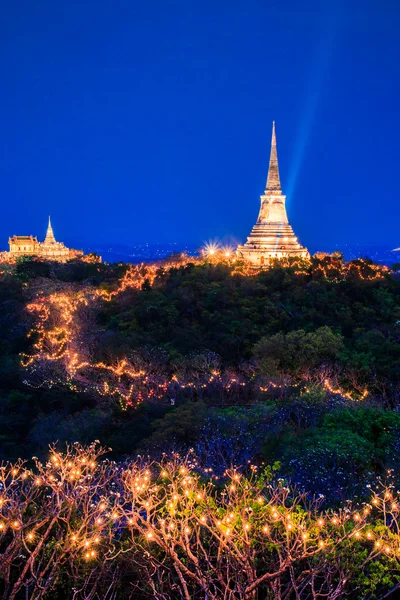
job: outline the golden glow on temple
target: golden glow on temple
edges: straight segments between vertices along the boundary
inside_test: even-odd
[[[39,242],[37,238],[31,235],[27,236],[14,236],[9,238],[9,257],[15,259],[24,256],[32,256],[41,258],[45,260],[52,260],[60,262],[65,262],[74,258],[78,258],[83,256],[83,252],[76,250],[67,248],[63,242],[57,242],[55,238],[49,216],[48,226],[44,242]]]
[[[261,205],[258,218],[245,244],[237,248],[237,255],[254,267],[261,267],[272,260],[294,256],[309,258],[308,250],[300,245],[288,220],[285,202],[287,197],[282,194],[279,171],[276,142],[275,123],[273,121],[271,147],[268,176],[265,190],[261,198]]]

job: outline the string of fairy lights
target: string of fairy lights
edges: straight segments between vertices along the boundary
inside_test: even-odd
[[[249,386],[254,386],[254,382],[241,376],[214,370],[196,378],[174,376],[167,378],[156,374],[150,364],[147,368],[137,367],[126,358],[111,364],[93,361],[81,339],[81,312],[99,302],[110,302],[128,290],[140,290],[146,281],[152,286],[160,271],[160,264],[130,266],[112,291],[85,287],[72,291],[60,291],[38,296],[27,305],[27,310],[36,316],[37,322],[28,335],[36,338],[31,355],[22,355],[22,365],[30,375],[25,382],[34,387],[65,385],[75,391],[88,391],[119,400],[122,408],[136,407],[145,401],[151,402],[175,397],[177,393],[188,390],[201,392],[214,385],[228,393]],[[318,260],[313,263],[304,259],[279,260],[279,265],[290,266],[296,275],[312,278],[321,277],[334,282],[342,281],[349,277],[356,277],[362,280],[374,281],[385,278],[389,272],[388,268],[375,265],[361,259],[346,264],[338,258],[318,254]],[[190,263],[200,264],[219,263],[228,265],[233,276],[253,276],[259,272],[238,262],[233,250],[209,243],[204,249],[200,258],[185,257],[162,264],[163,273]],[[326,378],[321,383],[327,392],[353,400],[362,400],[369,394],[367,389],[357,392],[344,390]],[[285,386],[273,381],[257,386],[257,392],[264,393]]]
[[[96,560],[100,553],[112,552],[122,536],[141,536],[142,541],[164,547],[183,541],[190,547],[203,532],[225,549],[235,552],[242,543],[261,550],[266,541],[283,544],[290,552],[299,553],[298,543],[307,555],[330,550],[346,541],[362,544],[372,553],[387,555],[398,560],[400,556],[400,539],[398,527],[400,512],[399,493],[385,486],[380,493],[373,493],[369,502],[355,508],[351,503],[338,510],[321,511],[318,504],[307,505],[306,500],[283,486],[259,486],[258,467],[252,465],[247,476],[238,469],[229,469],[217,486],[205,472],[201,473],[191,452],[185,457],[173,455],[158,463],[144,463],[140,460],[122,466],[100,459],[100,452],[95,443],[86,448],[76,444],[64,453],[51,451],[50,460],[44,464],[37,460],[34,469],[28,469],[23,461],[0,466],[0,541],[4,541],[8,532],[21,537],[31,553],[47,529],[47,512],[62,527],[62,545],[66,552],[76,552],[81,559],[89,561]],[[33,501],[38,508],[32,513],[31,508]]]

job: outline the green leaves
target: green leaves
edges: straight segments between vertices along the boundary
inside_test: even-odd
[[[254,355],[260,362],[260,371],[267,376],[273,376],[280,372],[296,375],[300,375],[310,369],[314,369],[324,363],[338,360],[344,347],[344,343],[342,335],[335,333],[329,326],[323,326],[312,332],[307,332],[302,329],[285,334],[279,333],[269,337],[262,338],[254,347]]]

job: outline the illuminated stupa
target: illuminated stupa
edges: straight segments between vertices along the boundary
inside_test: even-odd
[[[67,248],[62,242],[57,242],[55,238],[50,219],[49,217],[47,230],[44,242],[39,242],[36,236],[14,236],[9,239],[9,248],[10,246],[9,256],[14,259],[26,256],[35,256],[45,260],[52,260],[60,262],[66,262],[71,259],[75,258],[79,258],[83,256],[83,252]]]
[[[237,256],[255,267],[259,267],[269,262],[273,259],[295,256],[299,256],[305,258],[309,257],[308,250],[300,245],[288,220],[285,203],[287,197],[282,194],[279,172],[276,143],[275,122],[273,122],[271,148],[268,174],[265,192],[261,197],[261,205],[258,219],[244,245],[237,248]]]

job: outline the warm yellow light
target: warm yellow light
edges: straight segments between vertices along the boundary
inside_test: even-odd
[[[209,242],[205,244],[204,249],[203,251],[206,256],[211,256],[211,257],[217,254],[218,250],[220,250],[220,248],[218,244],[213,242]]]

